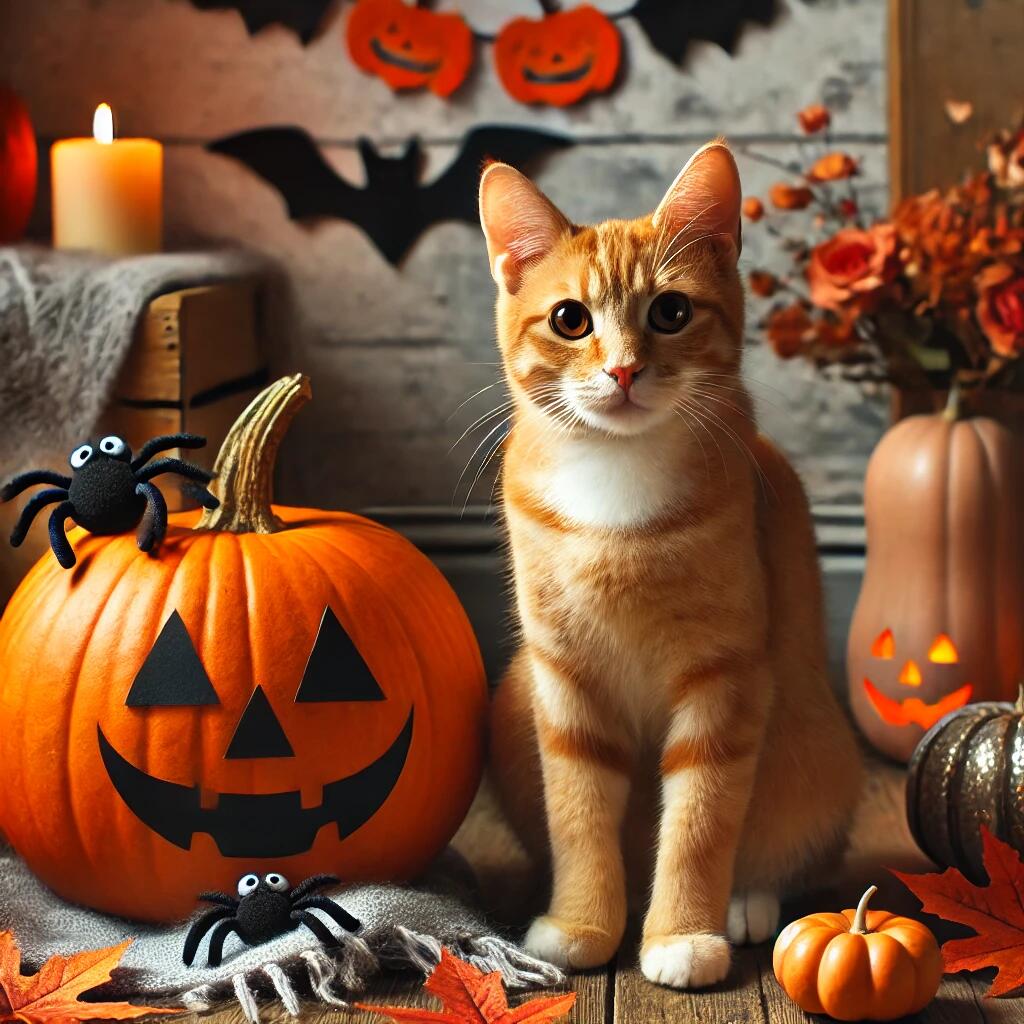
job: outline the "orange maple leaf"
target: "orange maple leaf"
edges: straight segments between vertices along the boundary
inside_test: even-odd
[[[21,955],[12,932],[0,932],[0,1021],[20,1021],[26,1024],[70,1023],[78,1021],[98,1019],[114,1020],[136,1018],[153,1014],[174,1014],[183,1012],[179,1009],[135,1005],[121,1002],[81,1002],[80,995],[109,981],[113,970],[120,961],[131,940],[109,948],[78,953],[68,957],[56,955],[47,960],[34,975],[21,974]]]
[[[576,993],[533,999],[513,1008],[509,1007],[499,971],[486,974],[442,947],[441,961],[424,984],[424,988],[440,1000],[445,1008],[443,1012],[411,1008],[357,1004],[358,1008],[389,1017],[394,1021],[412,1024],[547,1024],[567,1014],[576,1001]]]
[[[923,910],[949,921],[971,927],[977,934],[968,938],[947,941],[942,948],[945,972],[974,971],[996,966],[998,972],[986,996],[1004,995],[1024,985],[1024,865],[1015,850],[982,826],[983,863],[990,882],[986,887],[975,886],[956,868],[948,868],[946,872],[918,875],[889,870],[921,900]]]

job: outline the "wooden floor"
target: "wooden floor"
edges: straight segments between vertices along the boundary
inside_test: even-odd
[[[771,967],[771,943],[738,951],[728,980],[716,988],[695,993],[680,993],[649,984],[637,970],[635,942],[629,942],[608,968],[573,976],[568,986],[578,993],[577,1005],[568,1019],[573,1024],[794,1024],[825,1020],[805,1014],[789,1001],[776,982]],[[911,871],[927,871],[931,867],[915,847],[906,826],[903,808],[903,772],[891,765],[874,765],[854,828],[852,845],[834,889],[784,908],[784,922],[813,910],[850,908],[870,882],[880,886],[873,906],[916,915],[917,901],[884,869],[889,866]],[[919,1016],[905,1019],[906,1024],[1024,1024],[1024,997],[994,1000],[983,998],[991,972],[973,975],[962,974],[946,978],[935,1001]],[[493,820],[494,809],[479,802],[454,844],[474,856],[476,864],[483,862],[483,874],[502,878],[502,885],[492,888],[518,900],[516,881],[525,877],[522,863],[501,863],[498,856],[509,857],[505,844],[493,842],[502,827]],[[359,1000],[366,1003],[428,1006],[437,1010],[441,1007],[419,992],[421,978],[392,978],[377,985]],[[366,1024],[386,1019],[356,1011],[327,1011],[311,1006],[301,1019],[304,1024]],[[238,1007],[203,1015],[175,1019],[206,1024],[245,1024]],[[266,1023],[292,1020],[279,1005],[268,1004],[261,1012]],[[941,939],[950,937],[934,919],[929,920]],[[488,861],[487,849],[507,851]]]

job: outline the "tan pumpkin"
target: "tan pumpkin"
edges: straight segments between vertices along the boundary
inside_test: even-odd
[[[945,715],[972,701],[1013,700],[1024,665],[1024,537],[1022,531],[1024,450],[1017,435],[991,418],[960,416],[955,401],[945,413],[909,417],[895,425],[880,442],[869,462],[865,486],[868,564],[848,636],[847,659],[850,703],[861,730],[879,750],[906,762],[924,733]]]
[[[921,1011],[935,996],[943,974],[943,962],[937,942],[929,929],[918,921],[883,911],[868,911],[868,903],[878,888],[872,885],[863,895],[856,910],[808,915],[788,925],[778,937],[773,954],[773,967],[776,978],[789,997],[807,1013],[827,1014],[840,1021],[888,1021]]]

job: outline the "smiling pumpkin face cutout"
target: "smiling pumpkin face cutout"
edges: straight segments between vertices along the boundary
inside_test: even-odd
[[[409,5],[401,0],[358,0],[348,20],[346,35],[350,55],[357,66],[383,80],[395,91],[426,88],[442,98],[451,95],[465,80],[473,60],[473,32],[459,15],[451,12],[435,12],[426,8]]]
[[[280,871],[294,880],[325,871],[347,880],[406,880],[424,869],[455,833],[477,788],[482,760],[486,688],[478,646],[462,607],[438,570],[403,537],[369,520],[342,512],[270,506],[268,499],[274,449],[306,384],[299,377],[274,384],[250,406],[226,442],[216,466],[223,505],[215,514],[175,513],[157,559],[138,551],[132,535],[97,537],[76,529],[69,534],[79,565],[70,573],[44,557],[26,577],[0,621],[0,754],[5,783],[0,789],[0,827],[34,872],[65,899],[126,917],[162,921],[188,916],[201,890],[232,890],[241,873]],[[247,456],[225,462],[224,451]]]

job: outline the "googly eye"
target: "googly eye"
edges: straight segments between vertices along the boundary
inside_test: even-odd
[[[263,879],[266,884],[272,891],[280,893],[287,891],[289,888],[289,882],[284,876],[278,873],[268,873]]]
[[[73,451],[69,459],[69,463],[72,468],[77,470],[84,466],[93,454],[93,449],[91,445],[87,444],[82,444]]]
[[[109,456],[117,456],[124,453],[126,446],[126,442],[121,438],[115,435],[110,435],[103,438],[99,444],[100,451]]]
[[[250,894],[256,889],[259,884],[260,879],[256,874],[251,873],[243,876],[239,881],[237,887],[237,892],[240,897],[244,897]]]

